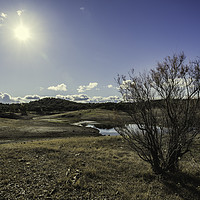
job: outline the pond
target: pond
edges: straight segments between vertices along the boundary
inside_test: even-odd
[[[95,121],[79,121],[81,122],[73,123],[73,125],[80,126],[88,127],[93,128],[99,130],[99,133],[103,135],[110,136],[114,136],[119,135],[118,133],[113,127],[109,127],[109,128],[99,123]],[[107,128],[99,128],[101,127],[105,127]]]
[[[113,126],[109,125],[102,124],[95,121],[80,121],[78,122],[72,124],[72,125],[88,127],[93,128],[99,130],[99,132],[101,135],[112,136],[116,136],[120,134],[115,130]],[[140,131],[137,125],[135,124],[128,124],[125,126],[129,129],[135,131],[133,132],[137,132]],[[158,132],[160,130],[159,126],[158,128]]]

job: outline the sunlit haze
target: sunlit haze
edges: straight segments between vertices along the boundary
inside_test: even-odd
[[[200,39],[199,41],[200,29],[199,23],[200,15],[200,1],[192,0],[170,0],[166,1],[156,0],[95,0],[25,0],[0,0],[0,61],[1,65],[0,70],[0,102],[6,103],[23,102],[27,102],[40,99],[44,97],[55,97],[80,102],[119,102],[121,98],[115,79],[118,74],[127,74],[133,67],[137,73],[154,68],[158,62],[163,60],[166,56],[170,56],[176,53],[184,52],[188,60],[193,60],[200,56]]]
[[[16,38],[20,40],[25,41],[29,39],[30,39],[30,31],[29,30],[25,25],[21,24],[17,26],[14,31]]]

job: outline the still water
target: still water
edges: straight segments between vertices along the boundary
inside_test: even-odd
[[[81,122],[73,123],[73,125],[80,126],[88,127],[93,128],[99,130],[99,133],[103,135],[116,136],[120,134],[113,128],[98,128],[98,125],[102,125],[101,124],[95,121],[79,121]],[[126,125],[126,127],[136,133],[141,132],[136,124],[130,124]],[[162,128],[162,130],[158,125],[157,129],[158,133],[168,133],[169,131],[170,130],[166,128]],[[141,126],[142,128],[142,125]]]
[[[79,126],[83,126],[97,129],[98,131],[99,129],[99,133],[103,135],[108,135],[106,136],[110,135],[108,136],[114,136],[119,135],[118,133],[114,128],[108,129],[106,129],[98,128],[94,125],[97,124],[95,125],[100,124],[95,121],[79,121],[81,122],[73,123],[73,125]]]

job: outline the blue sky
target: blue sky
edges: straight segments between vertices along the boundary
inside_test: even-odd
[[[119,100],[120,95],[116,87],[116,83],[114,79],[119,74],[125,74],[133,68],[138,72],[155,67],[157,62],[162,60],[167,56],[184,51],[188,59],[194,59],[200,56],[200,14],[199,9],[200,5],[200,1],[196,0],[78,0],[0,0],[0,102],[24,102],[48,96],[63,98],[78,101],[91,101],[95,102]],[[23,41],[16,37],[15,29],[21,24],[29,30],[29,38]]]

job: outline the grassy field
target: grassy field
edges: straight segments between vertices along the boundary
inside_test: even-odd
[[[199,154],[200,150],[198,142],[193,150],[194,157],[185,157],[181,162],[181,172],[165,179],[162,179],[152,174],[151,167],[137,157],[128,147],[119,136],[111,137],[101,136],[103,137],[80,137],[53,139],[3,144],[0,147],[1,154],[0,167],[0,199],[94,199],[165,199],[174,199],[178,200],[185,199],[199,199],[200,195],[200,162]]]
[[[200,196],[200,140],[198,137],[191,151],[192,157],[189,153],[180,162],[180,166],[181,172],[169,176],[164,178],[154,175],[149,165],[140,159],[127,145],[120,136],[99,136],[98,132],[90,128],[73,126],[70,124],[78,121],[91,120],[104,124],[113,125],[113,120],[116,116],[115,112],[97,109],[93,110],[84,110],[57,114],[46,116],[35,116],[31,119],[21,119],[17,120],[11,119],[0,119],[0,136],[1,140],[0,149],[1,153],[0,160],[0,200],[15,199],[42,199],[64,199],[83,199],[116,200],[121,199],[128,200],[143,199],[156,200],[160,199],[187,200],[198,200]],[[121,118],[126,118],[122,112]]]
[[[16,119],[0,118],[0,143],[4,143],[8,141],[29,140],[29,139],[52,138],[64,137],[83,136],[96,136],[100,135],[98,130],[84,127],[73,126],[72,123],[85,120],[96,120],[103,123],[112,124],[113,119],[116,113],[109,111],[98,109],[93,110],[83,110],[63,113],[51,115],[44,115],[44,116],[29,114],[28,118]]]
[[[91,120],[91,121],[95,121],[102,124],[113,127],[115,126],[115,119],[118,117],[128,119],[128,118],[124,113],[120,113],[116,114],[117,112],[100,109],[89,109],[87,110],[83,110],[67,112],[58,114],[50,115],[44,115],[44,116],[29,114],[28,118],[23,119],[14,119],[0,118],[0,143],[4,143],[7,140],[15,141],[18,140],[24,140],[44,138],[70,137],[77,136],[96,136],[100,135],[98,130],[85,127],[80,127],[71,125],[75,122]]]

